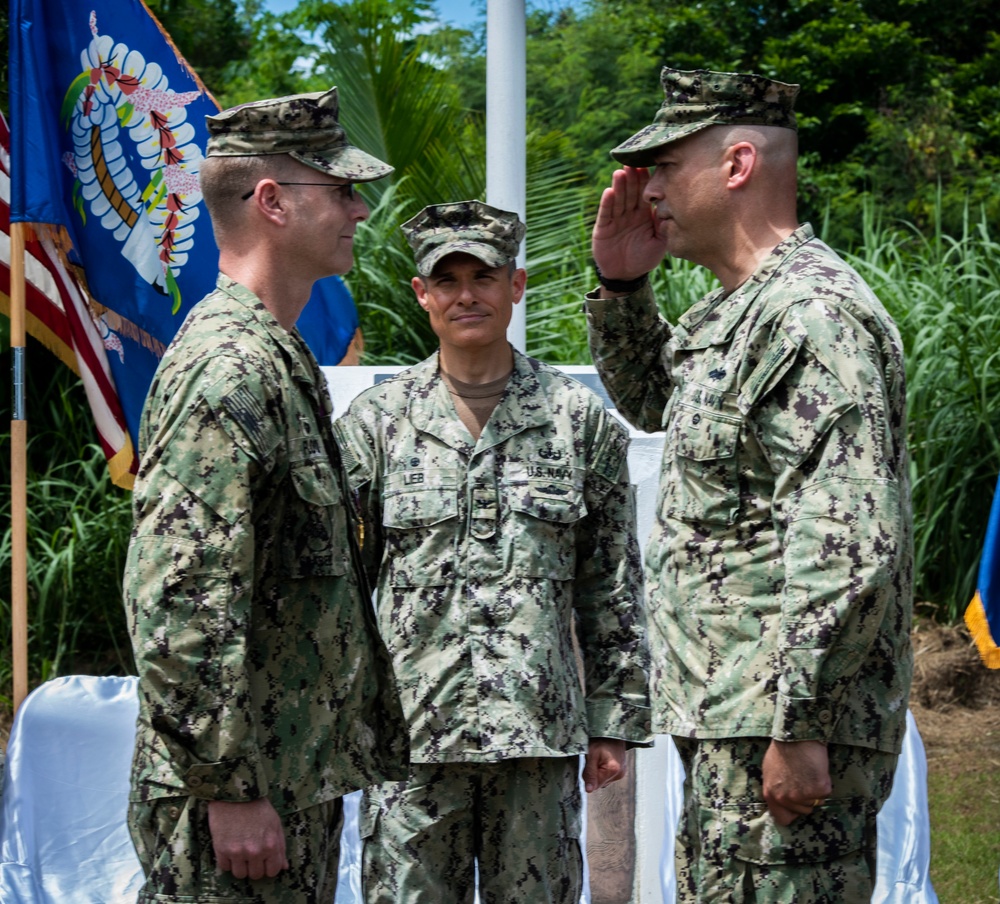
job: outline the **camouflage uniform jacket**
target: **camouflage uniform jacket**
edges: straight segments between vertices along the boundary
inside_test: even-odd
[[[905,433],[905,387],[901,341],[893,322],[860,276],[803,225],[781,243],[742,286],[727,297],[718,289],[689,309],[673,329],[660,318],[649,287],[625,298],[586,301],[591,348],[604,383],[622,414],[642,430],[666,430],[657,512],[645,559],[653,672],[653,702],[659,729],[693,739],[756,736],[790,740],[815,739],[899,752],[911,679],[912,535]]]
[[[132,779],[133,799],[183,795],[240,802],[267,796],[280,813],[304,808],[377,781],[405,775],[406,737],[390,664],[362,588],[357,553],[352,556],[345,499],[351,499],[330,427],[332,410],[322,372],[297,332],[286,332],[250,291],[220,274],[216,290],[194,308],[163,357],[145,404],[140,433],[142,460],[134,491],[134,525],[124,579],[126,609],[140,680],[140,710]]]
[[[627,470],[627,433],[592,392],[547,366],[515,352],[515,368],[502,398],[476,443],[460,420],[438,369],[437,355],[360,394],[335,425],[352,486],[358,490],[365,524],[364,560],[378,580],[378,622],[391,654],[410,731],[413,762],[486,762],[510,758],[562,756],[586,751],[590,737],[607,736],[645,744],[649,738],[648,657],[633,496]],[[575,612],[587,690],[583,691],[572,643]]]

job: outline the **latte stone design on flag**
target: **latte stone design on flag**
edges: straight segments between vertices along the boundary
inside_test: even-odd
[[[97,16],[90,12],[91,43],[80,54],[83,69],[67,89],[62,108],[72,134],[73,151],[65,154],[62,160],[75,176],[72,201],[81,218],[96,217],[108,232],[109,245],[116,246],[144,280],[170,299],[173,313],[181,307],[181,295],[176,278],[194,244],[201,199],[198,171],[204,153],[195,141],[196,131],[187,120],[186,106],[201,97],[201,91],[172,92],[160,64],[146,61],[142,54],[98,31]],[[133,172],[132,160],[139,159],[142,169]],[[127,145],[134,145],[133,154],[126,154]]]

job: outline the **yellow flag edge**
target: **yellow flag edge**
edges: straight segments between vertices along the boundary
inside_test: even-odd
[[[134,488],[135,475],[130,470],[135,455],[133,446],[129,435],[126,431],[123,445],[107,462],[110,477],[114,485],[122,489],[130,491]]]
[[[30,311],[25,311],[25,328],[27,333],[39,341],[63,363],[79,376],[79,369],[74,350],[69,346],[53,331],[46,324]],[[0,313],[10,318],[11,314],[9,295],[0,292]]]
[[[984,664],[988,669],[1000,669],[1000,650],[991,634],[984,607],[978,590],[964,613],[964,619]]]

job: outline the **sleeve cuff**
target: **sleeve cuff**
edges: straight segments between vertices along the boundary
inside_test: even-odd
[[[607,319],[613,320],[617,316],[624,317],[628,324],[632,324],[647,317],[655,323],[660,317],[651,285],[647,282],[644,286],[630,294],[606,298],[599,297],[600,287],[596,287],[585,295],[584,310],[593,321],[601,322]],[[627,305],[627,310],[622,309]]]
[[[782,741],[795,741],[812,740],[829,741],[836,725],[837,713],[830,697],[806,698],[792,698],[779,693],[771,734],[772,738]]]
[[[652,721],[652,709],[645,707],[609,703],[607,704],[587,704],[588,734],[591,738],[604,737],[625,740],[628,747],[639,746],[651,746],[653,742]]]
[[[246,759],[236,759],[210,763],[200,763],[192,765],[185,771],[183,779],[191,795],[195,797],[210,800],[223,800],[233,802],[249,802],[266,796],[268,791],[267,781],[260,764]]]

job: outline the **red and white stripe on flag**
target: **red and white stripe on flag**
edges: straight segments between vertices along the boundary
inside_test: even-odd
[[[118,486],[131,489],[137,464],[136,458],[107,360],[107,351],[85,291],[55,246],[48,231],[51,227],[41,226],[39,234],[26,236],[25,268],[26,330],[79,375],[82,380],[112,480]],[[0,310],[10,317],[10,136],[7,122],[0,113]]]

